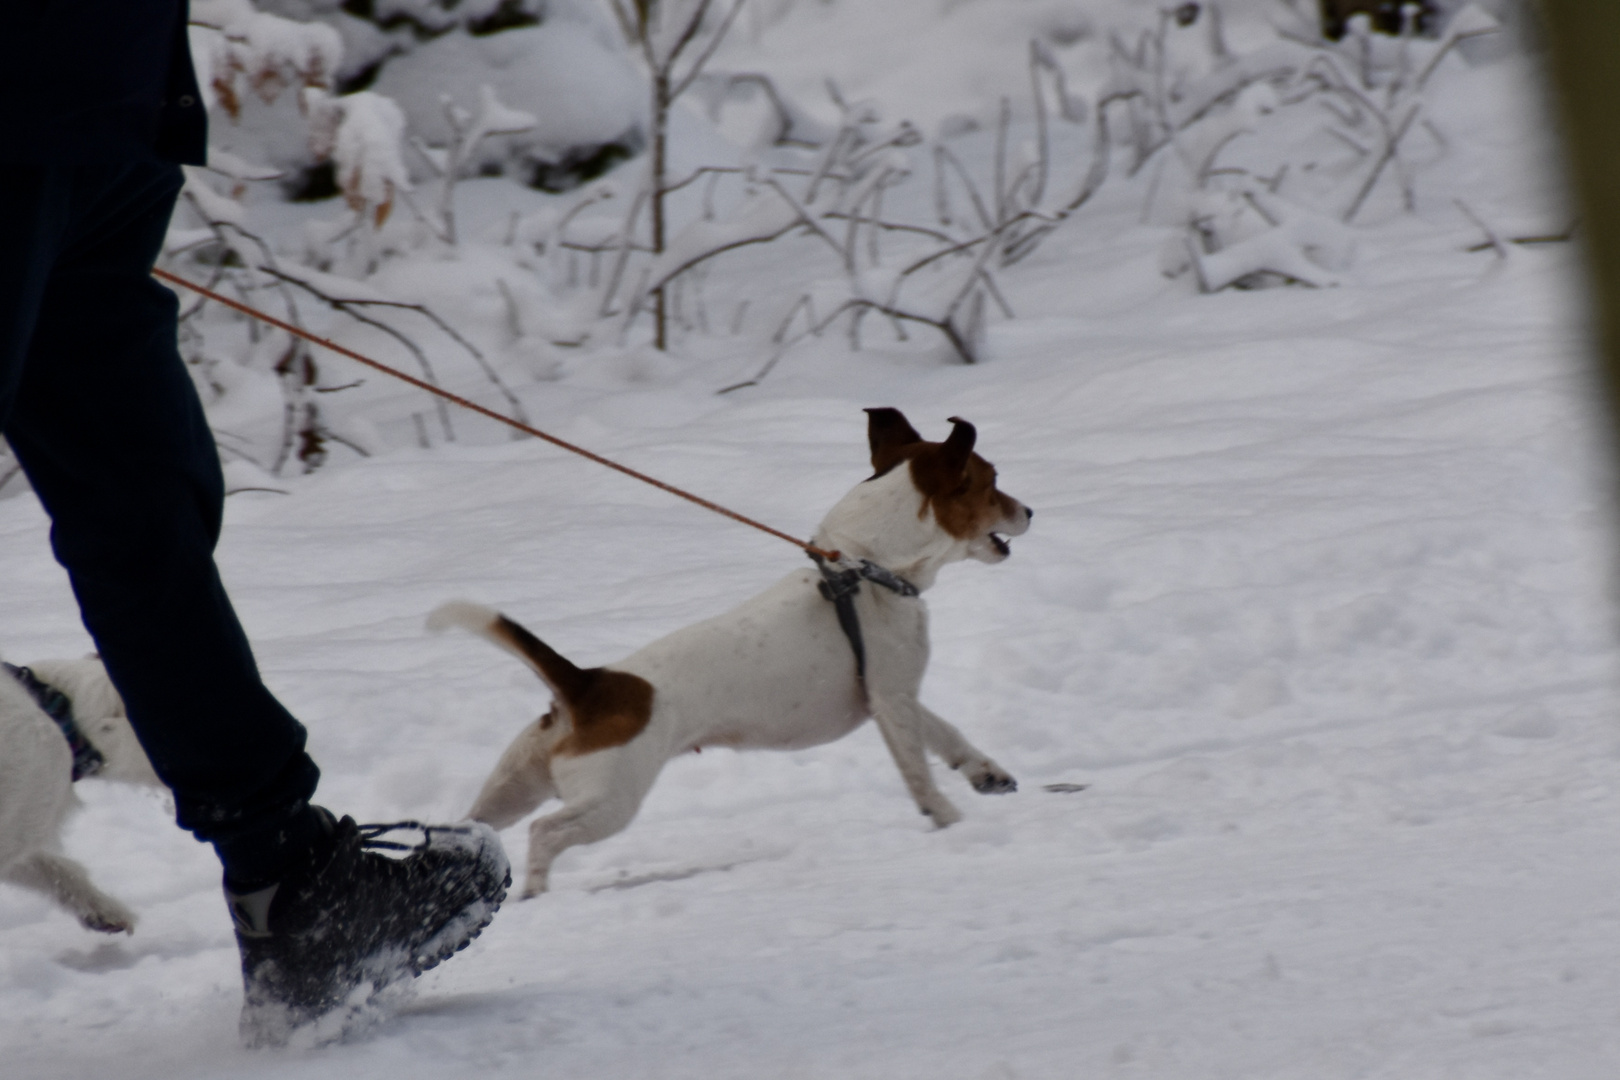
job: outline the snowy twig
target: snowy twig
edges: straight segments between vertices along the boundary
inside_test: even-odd
[[[1487,237],[1484,247],[1494,250],[1500,259],[1507,259],[1510,253],[1508,248],[1496,233],[1459,197],[1453,200],[1458,209]]]
[[[1541,234],[1507,238],[1507,242],[1518,246],[1535,246],[1558,243],[1563,243],[1571,241],[1574,235],[1575,225],[1572,224],[1569,228],[1558,234]],[[1494,249],[1495,244],[1489,241],[1469,246],[1466,251],[1473,253]]]
[[[266,270],[268,272],[308,291],[336,309],[354,317],[354,312],[347,309],[352,306],[388,307],[412,311],[426,318],[467,353],[509,405],[512,418],[526,425],[529,421],[520,401],[490,364],[482,352],[439,315],[424,304],[382,299],[333,297],[322,292],[311,283],[278,271]]]
[[[946,146],[938,145],[934,148],[936,163],[943,177],[943,167],[948,165],[958,176],[967,192],[983,228],[990,229],[995,226],[995,222],[989,213],[985,203],[971,177],[956,155]],[[943,189],[943,178],[940,183]]]
[[[1391,128],[1380,115],[1380,122],[1385,128],[1385,145],[1383,151],[1342,217],[1346,223],[1352,221],[1375,186],[1383,171],[1397,156],[1400,144],[1416,119],[1421,109],[1421,105],[1414,103],[1400,123]],[[1410,188],[1405,188],[1404,192],[1408,210],[1412,208],[1413,197]]]
[[[311,283],[275,269],[263,267],[259,268],[284,281],[303,289],[323,302],[359,322],[379,330],[398,341],[415,357],[425,379],[437,387],[441,385],[431,363],[422,349],[414,341],[392,326],[354,309],[358,301],[331,296]],[[455,441],[455,435],[448,411],[442,399],[435,395],[433,402],[447,441]]]

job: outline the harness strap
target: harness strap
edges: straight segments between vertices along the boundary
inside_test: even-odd
[[[30,669],[0,662],[0,666],[27,690],[41,709],[55,722],[68,743],[73,756],[72,777],[73,782],[100,772],[105,765],[105,758],[83,732],[73,715],[71,701],[63,692],[39,679]]]
[[[854,607],[854,597],[860,590],[860,574],[855,570],[833,571],[827,564],[818,562],[823,578],[817,585],[823,597],[833,603],[840,627],[848,640],[854,654],[858,681],[865,682],[865,649],[858,617]]]
[[[865,684],[866,661],[863,637],[853,598],[860,592],[860,581],[867,580],[906,598],[915,598],[921,593],[912,583],[883,567],[864,559],[855,567],[836,570],[826,561],[815,554],[810,554],[824,578],[817,586],[823,597],[833,603],[840,627],[849,642],[855,657],[858,680]]]

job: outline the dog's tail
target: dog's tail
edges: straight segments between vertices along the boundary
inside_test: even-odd
[[[518,657],[531,667],[550,688],[557,699],[571,706],[585,697],[591,682],[590,673],[579,668],[519,624],[491,608],[465,601],[446,602],[434,610],[425,622],[430,631],[441,632],[452,627],[460,627],[484,638]]]

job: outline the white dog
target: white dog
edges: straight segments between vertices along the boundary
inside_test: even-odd
[[[943,565],[966,558],[997,564],[1011,553],[1004,537],[1025,533],[1033,511],[996,489],[995,468],[974,453],[975,429],[960,419],[945,443],[926,443],[897,409],[868,409],[873,475],[832,508],[813,538],[817,547],[843,554],[837,567],[796,571],[734,610],[670,634],[613,665],[582,671],[520,626],[491,609],[463,602],[446,603],[429,617],[432,630],[457,625],[481,635],[525,660],[551,688],[555,704],[507,748],[467,815],[502,830],[555,794],[565,806],[531,824],[525,898],[546,890],[550,865],[564,849],[608,837],[628,826],[664,763],[675,755],[704,747],[796,749],[837,740],[873,716],[916,805],[940,828],[959,820],[959,813],[934,784],[924,752],[929,749],[984,794],[1016,790],[1015,780],[917,699],[930,651],[926,607],[916,594],[932,585]],[[853,592],[852,603],[830,602],[839,592]]]
[[[137,918],[124,904],[95,888],[83,866],[60,852],[62,824],[77,802],[72,790],[76,756],[62,730],[18,680],[0,669],[0,880],[44,893],[76,917],[88,929],[109,933],[132,932]],[[35,678],[68,698],[74,720],[100,760],[93,776],[162,787],[126,718],[122,701],[98,659],[43,661],[29,666]]]

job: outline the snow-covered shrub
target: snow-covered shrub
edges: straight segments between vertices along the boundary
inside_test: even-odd
[[[939,105],[908,84],[891,86],[912,116],[727,44],[860,12],[851,0],[753,7],[733,0],[561,0],[508,9],[537,19],[487,33],[476,20],[499,9],[486,3],[374,3],[341,11],[324,0],[264,0],[278,12],[320,15],[353,43],[360,24],[400,45],[360,90],[350,56],[329,46],[256,59],[281,110],[273,132],[246,58],[234,68],[240,117],[218,103],[222,148],[209,172],[192,172],[170,258],[285,318],[371,350],[429,380],[499,395],[512,416],[522,407],[502,376],[549,378],[654,345],[734,364],[718,382],[759,379],[801,342],[834,334],[852,350],[919,352],[970,363],[986,358],[991,322],[1014,317],[1019,275],[1049,273],[1051,260],[1072,258],[1087,230],[1132,224],[1164,238],[1162,271],[1204,292],[1278,284],[1329,286],[1351,279],[1361,225],[1388,219],[1416,200],[1423,169],[1446,151],[1432,88],[1449,84],[1460,44],[1490,28],[1480,9],[1438,2],[1434,37],[1370,35],[1359,23],[1340,43],[1322,37],[1315,0],[1229,0],[1149,6],[1114,0],[1045,0],[1024,13],[976,107]],[[348,368],[194,300],[188,303],[187,351],[237,449],[269,469],[317,465],[340,447],[455,439],[457,421],[437,402],[334,374]],[[532,190],[512,154],[568,128],[605,130],[589,110],[631,88],[624,121],[647,140],[648,152],[576,192],[555,198]],[[257,210],[277,193],[254,182],[323,157],[350,209]],[[578,47],[545,73],[531,71],[541,39]],[[219,0],[243,24],[267,24],[241,0]],[[242,41],[309,41],[308,33],[283,28]],[[534,98],[541,77],[574,81],[568,92]],[[271,145],[296,127],[301,157]],[[998,0],[950,7],[948,11],[1012,10]]]
[[[1445,137],[1428,114],[1430,85],[1461,43],[1495,30],[1496,21],[1475,4],[1436,4],[1428,37],[1413,6],[1401,36],[1373,35],[1365,18],[1353,19],[1342,42],[1324,37],[1313,4],[1273,4],[1270,33],[1231,38],[1219,3],[1185,3],[1152,10],[1101,34],[1088,23],[1053,40],[1105,39],[1108,72],[1088,96],[1048,39],[1030,41],[1027,95],[1003,98],[991,130],[980,134],[972,168],[948,126],[931,142],[905,122],[884,128],[876,102],[848,103],[832,90],[841,120],[831,127],[800,122],[806,110],[764,74],[704,72],[707,111],[715,117],[743,78],[769,107],[755,112],[753,153],[664,176],[655,160],[649,192],[630,204],[622,228],[609,229],[592,214],[566,215],[546,268],[566,267],[565,292],[581,282],[574,253],[587,253],[602,327],[622,341],[637,318],[649,312],[660,345],[672,334],[709,334],[719,325],[769,335],[772,365],[785,347],[843,321],[857,349],[867,315],[904,341],[909,325],[936,329],[960,360],[977,360],[986,317],[1013,314],[996,277],[1023,261],[1092,201],[1109,179],[1139,190],[1145,221],[1175,228],[1161,266],[1172,277],[1188,274],[1202,292],[1273,284],[1334,285],[1354,262],[1356,219],[1414,205],[1416,176],[1444,154]],[[672,26],[660,41],[699,41],[725,26],[731,10],[691,0],[684,31]],[[727,313],[712,313],[704,282],[711,273],[728,273]],[[643,226],[638,217],[662,195],[670,209]],[[759,295],[736,286],[762,268]],[[628,6],[619,5],[620,19],[643,37]],[[647,67],[656,83],[658,54],[648,52]],[[579,206],[600,205],[592,193]]]
[[[462,103],[475,101],[486,83],[503,102],[536,116],[536,125],[483,141],[472,164],[474,171],[498,171],[547,191],[569,190],[640,151],[644,144],[644,90],[610,15],[598,0],[261,0],[261,8],[292,18],[322,21],[342,36],[345,54],[334,85],[339,94],[371,89],[399,104],[410,131],[433,145],[447,146],[454,136],[441,104],[445,96]]]
[[[299,23],[260,12],[247,0],[196,0],[191,9],[194,30],[193,55],[200,84],[211,97],[210,104],[233,119],[240,118],[244,100],[251,93],[267,104],[274,102],[285,90],[331,86],[342,57],[342,42],[336,30],[318,23]]]
[[[410,176],[402,157],[406,118],[393,100],[367,90],[335,98],[312,88],[304,92],[304,104],[310,118],[311,147],[318,160],[334,162],[338,185],[350,207],[380,229],[386,222],[398,197],[411,190]]]
[[[656,345],[666,345],[670,332],[700,333],[712,323],[702,285],[713,261],[730,260],[745,249],[790,247],[796,272],[759,279],[768,296],[733,295],[723,322],[740,332],[754,305],[753,325],[782,348],[848,318],[850,339],[858,346],[864,318],[877,314],[905,341],[908,324],[930,327],[942,335],[958,358],[971,363],[976,357],[986,295],[995,295],[992,258],[998,251],[996,225],[964,220],[963,239],[936,227],[900,225],[884,217],[885,200],[914,177],[909,149],[923,141],[910,124],[884,125],[872,102],[840,103],[843,120],[822,145],[796,150],[809,158],[802,166],[731,165],[702,167],[662,184],[645,183],[618,224],[580,212],[607,201],[600,187],[584,194],[574,211],[553,220],[526,220],[516,234],[547,262],[534,264],[560,292],[582,287],[598,296],[593,305],[601,328],[622,341],[639,314],[649,316]],[[646,212],[656,190],[668,204],[697,210],[665,238]],[[591,257],[590,271],[582,275],[576,259],[581,253]]]
[[[217,137],[234,135],[250,103],[275,106],[285,98],[297,117],[312,160],[330,162],[335,181],[353,215],[348,218],[306,223],[303,248],[254,233],[246,224],[250,184],[280,178],[280,171],[212,145],[209,169],[191,168],[165,249],[170,268],[236,295],[296,326],[308,326],[312,311],[333,311],[398,340],[429,381],[437,381],[431,361],[412,336],[370,313],[381,308],[413,312],[460,345],[493,382],[500,383],[478,350],[423,305],[397,302],[351,278],[334,278],[324,271],[338,265],[360,277],[375,270],[383,258],[414,248],[425,225],[454,241],[453,217],[445,210],[434,224],[409,199],[414,183],[403,156],[407,122],[395,102],[368,90],[333,97],[330,74],[341,64],[341,43],[333,29],[258,12],[245,0],[198,0],[193,37]],[[347,388],[326,384],[316,356],[304,341],[189,296],[181,317],[181,347],[204,394],[223,453],[277,474],[294,459],[307,471],[320,467],[336,444],[364,454],[372,437],[331,419],[316,395]],[[487,92],[477,116],[450,108],[452,120],[467,122],[443,157],[424,147],[424,155],[443,167],[447,198],[471,148],[494,131],[520,129],[528,118],[504,108]],[[445,438],[454,438],[454,428],[441,402],[433,407]],[[414,212],[402,227],[396,210],[402,201]]]
[[[500,102],[491,86],[485,84],[480,88],[478,112],[471,112],[459,105],[448,94],[442,97],[443,110],[451,133],[447,145],[433,148],[417,135],[411,142],[440,179],[440,193],[435,230],[441,239],[450,244],[456,243],[454,196],[456,182],[468,169],[484,140],[492,136],[520,134],[533,128],[538,121],[532,114],[509,108]]]
[[[1265,46],[1239,55],[1229,51],[1218,31],[1206,35],[1204,53],[1173,57],[1169,36],[1200,19],[1197,4],[1163,16],[1158,27],[1130,43],[1116,36],[1112,44],[1113,71],[1106,97],[1124,102],[1134,171],[1149,176],[1146,216],[1152,222],[1185,224],[1185,235],[1169,242],[1163,265],[1172,276],[1192,269],[1202,290],[1273,283],[1330,284],[1348,260],[1349,241],[1340,225],[1355,221],[1379,189],[1397,194],[1404,209],[1413,208],[1416,173],[1443,155],[1444,136],[1428,115],[1427,91],[1437,70],[1462,41],[1496,31],[1496,20],[1472,4],[1453,12],[1435,39],[1421,37],[1415,4],[1399,36],[1375,34],[1366,15],[1353,16],[1341,41],[1328,40],[1305,23]]]
[[[761,297],[730,297],[734,309],[722,320],[737,333],[749,321],[768,330],[776,352],[847,319],[849,340],[858,349],[866,316],[877,315],[900,341],[909,340],[908,326],[932,327],[961,361],[978,358],[988,306],[1011,313],[995,282],[994,271],[1019,259],[1090,199],[1106,176],[1107,138],[1099,138],[1089,170],[1061,185],[1054,173],[1047,123],[1081,123],[1088,106],[1068,89],[1064,72],[1039,45],[1031,47],[1030,76],[1040,136],[1032,152],[1007,153],[1010,107],[1004,101],[993,176],[975,178],[943,141],[930,148],[931,169],[918,169],[907,152],[925,141],[909,122],[885,125],[877,102],[848,102],[830,85],[837,123],[816,122],[804,106],[781,93],[767,73],[705,69],[744,7],[738,0],[663,0],[638,4],[609,0],[626,38],[640,56],[651,90],[651,148],[638,192],[616,228],[582,210],[602,203],[600,191],[587,192],[569,214],[527,219],[517,232],[544,261],[550,285],[564,291],[581,286],[578,255],[590,257],[584,286],[599,297],[592,306],[606,331],[623,341],[639,316],[648,315],[656,347],[666,348],[673,332],[703,331],[711,322],[702,284],[716,261],[746,249],[781,244],[794,248],[792,284],[774,279]],[[676,102],[691,89],[714,120],[741,97],[764,105],[753,153],[671,169],[671,159],[691,156],[670,141]],[[909,222],[886,213],[898,201],[907,210],[933,211],[938,221]],[[931,199],[915,195],[931,183]]]

